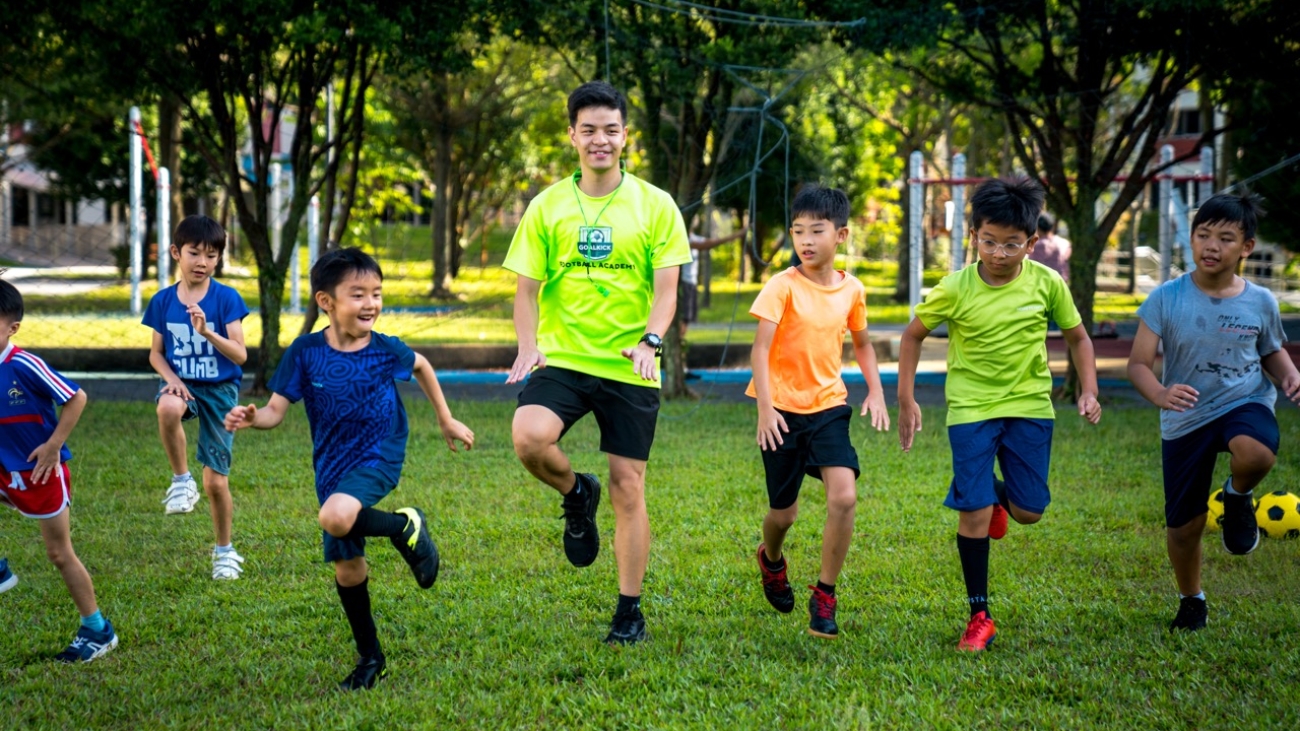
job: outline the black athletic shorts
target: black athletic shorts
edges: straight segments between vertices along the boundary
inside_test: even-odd
[[[765,471],[770,508],[779,510],[791,507],[797,500],[805,474],[821,480],[821,467],[838,466],[852,468],[856,480],[860,473],[858,457],[850,439],[849,428],[853,412],[852,406],[842,405],[811,414],[799,414],[779,410],[790,432],[782,435],[783,442],[775,451],[761,450]]]
[[[1162,458],[1164,479],[1166,527],[1177,528],[1206,513],[1215,464],[1220,453],[1229,451],[1228,443],[1237,436],[1247,436],[1259,442],[1276,454],[1279,447],[1280,433],[1274,412],[1265,405],[1249,403],[1238,407],[1187,434],[1171,440],[1162,440]]]
[[[634,385],[594,376],[563,368],[545,367],[536,370],[530,375],[518,397],[518,406],[535,405],[547,407],[563,421],[562,437],[579,420],[588,413],[594,413],[601,435],[600,450],[608,454],[647,462],[654,437],[660,403],[660,392],[658,388]]]

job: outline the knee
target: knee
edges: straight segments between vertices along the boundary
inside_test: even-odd
[[[175,424],[179,424],[187,408],[184,401],[174,396],[164,396],[157,401],[156,412],[160,424],[168,425]]]
[[[1025,525],[1030,525],[1039,522],[1044,514],[1031,512],[1018,508],[1013,505],[1009,514],[1018,524]]]
[[[322,529],[336,538],[343,538],[349,533],[355,520],[355,516],[328,503],[319,510],[318,520]]]
[[[827,496],[827,509],[828,513],[839,513],[854,512],[857,498],[855,486],[849,486],[848,488],[828,491]]]
[[[793,505],[788,508],[782,509],[770,509],[768,515],[767,519],[770,525],[778,530],[785,531],[790,529],[796,521],[798,512],[797,506]]]
[[[535,462],[540,459],[551,443],[545,436],[534,430],[516,425],[512,430],[512,440],[516,455],[522,462],[529,463]]]
[[[209,468],[205,470],[203,482],[205,492],[209,497],[225,495],[229,493],[228,482],[228,476],[214,471]]]
[[[46,545],[46,555],[50,562],[57,568],[61,570],[77,559],[70,545],[66,544]]]
[[[368,573],[367,564],[364,557],[358,557],[353,559],[344,560],[335,562],[336,581],[340,585],[346,587],[356,586],[366,579]]]
[[[644,480],[631,476],[623,476],[611,475],[609,494],[610,502],[616,513],[627,514],[645,511],[644,492]]]

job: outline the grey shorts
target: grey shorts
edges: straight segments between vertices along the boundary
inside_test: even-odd
[[[234,382],[212,383],[185,380],[184,384],[194,398],[186,402],[187,410],[182,418],[182,422],[199,418],[199,436],[196,453],[197,461],[221,475],[229,475],[232,456],[233,434],[224,429],[224,417],[238,403],[239,391],[238,384]],[[160,382],[159,390],[155,397],[155,403],[159,400],[167,383]]]

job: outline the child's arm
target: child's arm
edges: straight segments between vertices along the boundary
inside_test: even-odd
[[[541,285],[541,281],[518,274],[516,292],[513,309],[513,321],[518,344],[517,357],[507,378],[506,385],[520,382],[530,374],[534,367],[545,368],[547,358],[537,349],[537,331],[539,323],[539,311],[538,296]]]
[[[1261,365],[1266,372],[1280,383],[1286,397],[1294,403],[1300,404],[1300,374],[1290,356],[1283,348],[1261,359]]]
[[[467,450],[472,449],[474,441],[474,433],[466,426],[453,417],[437,380],[435,371],[427,359],[423,355],[416,353],[413,371],[415,378],[424,393],[434,408],[437,415],[441,431],[448,446],[453,452],[457,451],[455,440],[461,441]]]
[[[187,306],[187,312],[191,319],[191,324],[195,331],[209,341],[218,352],[237,365],[243,365],[247,359],[247,352],[242,329],[242,321],[236,320],[226,324],[227,336],[223,337],[208,326],[205,313],[197,303]]]
[[[1094,347],[1084,326],[1080,324],[1061,333],[1066,341],[1079,378],[1081,391],[1077,402],[1079,414],[1093,424],[1098,424],[1101,414],[1101,407],[1097,399],[1098,390]]]
[[[888,430],[890,425],[875,353],[870,341],[868,332],[866,328],[852,333],[855,356],[869,389],[869,393],[863,403],[860,415],[870,414],[872,427],[880,431]]]
[[[234,432],[240,429],[250,427],[263,430],[274,428],[282,422],[290,402],[279,393],[273,393],[266,405],[260,410],[253,404],[242,406],[237,405],[230,410],[224,420],[224,425],[227,431]]]
[[[186,401],[194,400],[181,378],[177,376],[164,354],[165,343],[163,334],[155,330],[153,334],[149,358],[149,362],[165,383],[161,392],[176,396]]]
[[[1160,339],[1141,319],[1138,330],[1133,342],[1127,366],[1127,374],[1134,388],[1145,398],[1160,408],[1180,412],[1187,410],[1196,404],[1199,394],[1195,389],[1184,384],[1174,384],[1166,388],[1154,374],[1153,368]]]
[[[31,474],[35,483],[40,484],[59,466],[61,449],[83,413],[87,400],[87,394],[80,388],[62,407],[57,427],[46,442],[37,447],[26,459],[37,462]]]
[[[901,336],[898,369],[898,384],[897,389],[899,408],[898,422],[900,442],[903,452],[910,451],[915,433],[922,430],[922,418],[920,409],[914,397],[915,375],[919,363],[921,344],[931,331],[918,318],[914,318],[908,325]]]
[[[757,401],[758,414],[757,435],[757,442],[762,451],[774,451],[783,443],[782,432],[788,433],[789,429],[782,416],[772,405],[769,360],[771,345],[774,339],[777,326],[775,322],[760,318],[751,352],[751,366]]]

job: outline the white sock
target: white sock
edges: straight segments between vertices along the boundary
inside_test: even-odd
[[[224,546],[220,545],[216,546],[215,549],[216,553],[221,554],[233,551],[233,543],[225,545]]]
[[[192,479],[191,473],[187,471],[183,474],[174,475],[173,479],[173,483],[185,482],[186,481]]]
[[[1226,493],[1233,495],[1250,495],[1252,492],[1239,492],[1234,488],[1232,479],[1230,476],[1225,484],[1224,489]]]
[[[1180,595],[1181,598],[1192,598],[1199,599],[1205,602],[1205,595],[1203,590],[1196,595]]]

